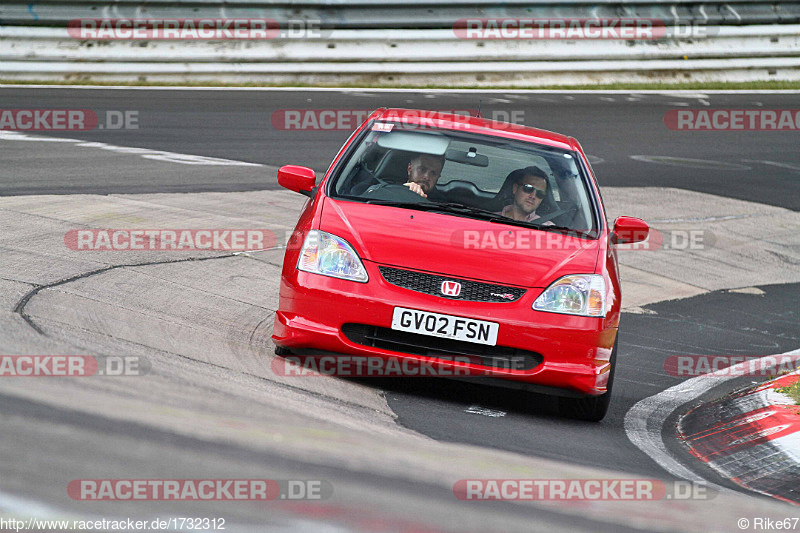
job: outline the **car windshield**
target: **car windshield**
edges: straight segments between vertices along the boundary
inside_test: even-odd
[[[441,212],[454,215],[554,231],[569,231],[580,236],[594,238],[596,227],[592,199],[584,173],[577,161],[578,153],[536,143],[514,140],[462,131],[431,128],[392,122],[373,122],[366,133],[329,186],[328,194],[333,197],[412,209]]]

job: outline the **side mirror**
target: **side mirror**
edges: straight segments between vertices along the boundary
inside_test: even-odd
[[[309,197],[313,197],[314,189],[316,181],[316,177],[315,172],[311,169],[306,167],[293,165],[285,165],[280,168],[278,172],[278,183],[285,188],[302,194]]]
[[[613,231],[611,238],[612,243],[617,244],[627,244],[640,242],[647,239],[649,232],[649,228],[648,224],[639,218],[624,216],[620,216],[615,221]]]

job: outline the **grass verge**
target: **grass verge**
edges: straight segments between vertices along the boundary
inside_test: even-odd
[[[775,389],[779,392],[787,395],[794,400],[796,405],[800,405],[800,379],[793,384],[783,388]]]

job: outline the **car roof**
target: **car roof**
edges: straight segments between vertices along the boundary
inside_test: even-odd
[[[485,119],[480,117],[418,109],[382,108],[371,113],[370,119],[393,121],[416,125],[425,125],[438,128],[465,131],[498,137],[514,139],[543,144],[568,150],[575,150],[574,140],[567,136],[549,131],[516,124]]]

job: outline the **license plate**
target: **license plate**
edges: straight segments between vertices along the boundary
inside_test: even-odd
[[[444,338],[489,345],[496,345],[499,327],[498,323],[472,319],[411,309],[396,307],[393,312],[392,329],[397,330]]]

